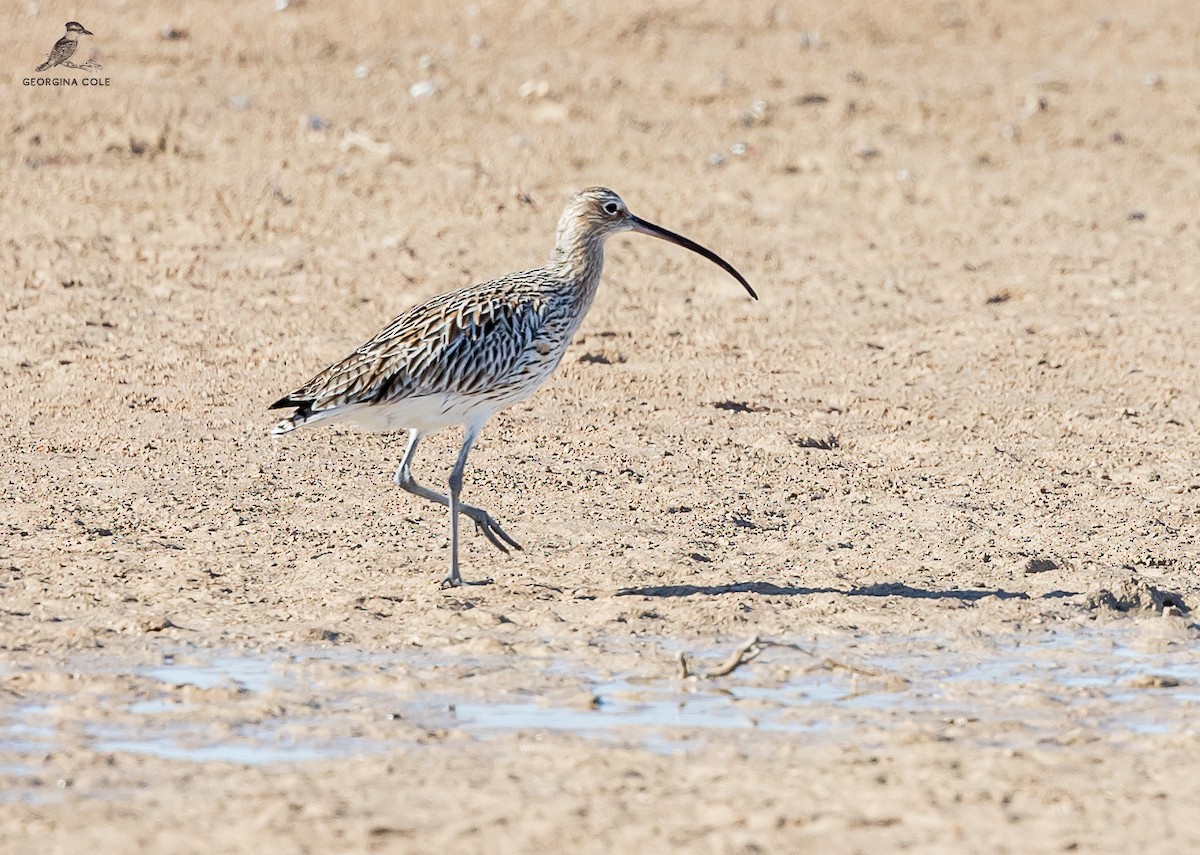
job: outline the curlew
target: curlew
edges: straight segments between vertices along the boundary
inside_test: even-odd
[[[619,232],[632,231],[663,239],[698,253],[730,273],[755,300],[758,296],[740,273],[712,251],[680,235],[631,214],[619,195],[603,187],[581,190],[568,203],[558,223],[555,246],[546,265],[436,297],[401,314],[369,341],[272,405],[271,409],[295,408],[292,414],[273,428],[275,437],[316,422],[344,422],[372,432],[408,431],[408,442],[394,481],[406,491],[450,509],[450,564],[442,585],[485,584],[490,580],[466,583],[459,571],[458,534],[460,513],[475,522],[477,530],[502,552],[522,548],[484,509],[460,501],[463,474],[470,450],[490,416],[531,396],[556,369],[592,303],[601,277],[606,239]],[[448,481],[448,497],[416,482],[410,468],[421,437],[446,427],[462,424],[463,440]]]

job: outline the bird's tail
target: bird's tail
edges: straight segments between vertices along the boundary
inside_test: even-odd
[[[274,438],[291,432],[311,421],[317,421],[330,416],[329,412],[312,409],[313,401],[286,396],[271,405],[270,409],[283,409],[295,406],[295,411],[287,418],[279,422],[272,428],[271,434]]]
[[[274,437],[282,436],[293,431],[303,423],[302,420],[298,422],[295,417],[278,422],[271,430],[271,435]]]
[[[41,72],[49,68],[51,64],[50,60],[47,60],[46,62],[36,68],[34,72]]]

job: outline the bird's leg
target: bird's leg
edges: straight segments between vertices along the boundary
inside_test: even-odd
[[[480,423],[468,423],[464,428],[463,442],[448,481],[450,494],[449,501],[451,542],[450,568],[442,583],[443,587],[454,587],[465,584],[491,584],[491,579],[482,580],[478,582],[465,582],[460,575],[458,563],[458,516],[461,510],[460,498],[463,473],[470,450],[484,424]]]
[[[448,508],[451,501],[447,497],[418,483],[411,474],[411,463],[421,436],[420,432],[410,428],[409,440],[400,466],[394,478],[397,485],[406,491],[425,499],[436,502]],[[504,531],[498,523],[484,509],[461,503],[458,511],[474,521],[477,529],[498,549],[507,554],[510,547],[519,550],[524,548]]]

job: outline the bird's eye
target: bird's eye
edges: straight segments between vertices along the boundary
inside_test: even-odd
[[[619,207],[617,203],[611,201],[603,204],[602,209],[604,213],[610,216],[614,216],[618,214],[619,210]]]

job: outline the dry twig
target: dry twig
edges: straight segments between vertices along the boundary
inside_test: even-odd
[[[799,650],[812,656],[812,652],[796,644],[766,640],[753,636],[736,649],[724,663],[712,670],[704,670],[695,668],[689,663],[686,652],[681,651],[678,656],[681,678],[710,679],[725,676],[758,657],[766,647],[781,647]]]

